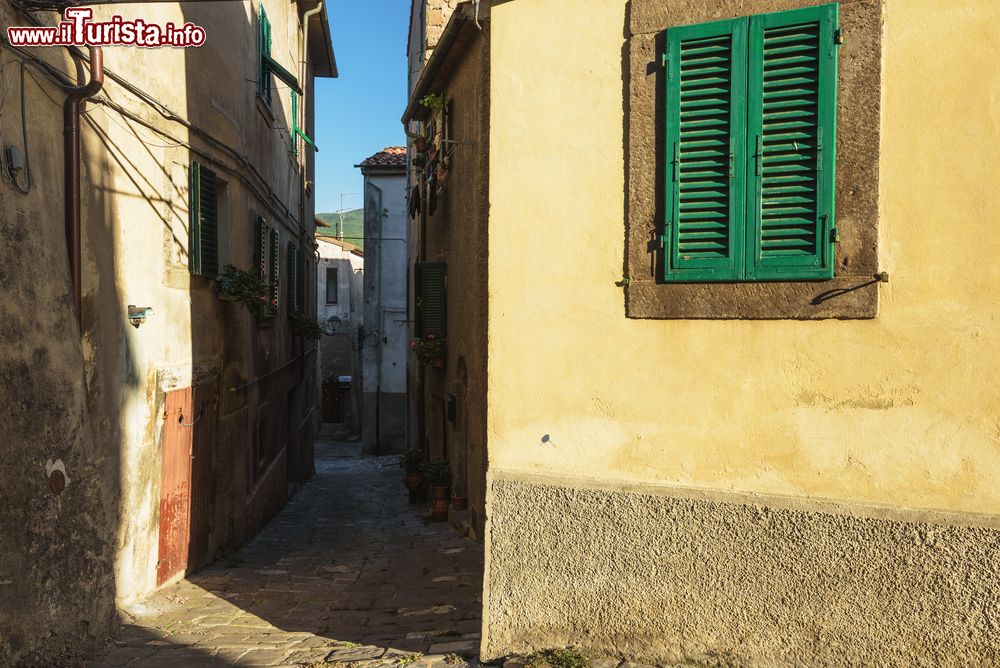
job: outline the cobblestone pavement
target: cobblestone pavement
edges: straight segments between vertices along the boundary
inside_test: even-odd
[[[483,548],[478,543],[459,537],[447,523],[428,523],[426,505],[410,506],[394,457],[361,458],[359,444],[317,441],[317,473],[251,543],[224,563],[217,563],[125,611],[131,619],[105,653],[83,664],[88,667],[287,666],[350,663],[361,668],[383,665],[436,666],[461,665],[458,655],[473,661],[479,645]]]

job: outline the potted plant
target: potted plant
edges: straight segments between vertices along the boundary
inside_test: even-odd
[[[265,319],[274,316],[274,311],[269,294],[269,288],[265,280],[257,272],[240,269],[232,265],[226,265],[220,274],[216,276],[214,283],[217,295],[222,300],[238,302],[244,305],[256,319]]]
[[[310,316],[299,313],[294,313],[289,316],[290,328],[294,334],[313,340],[317,340],[322,337],[324,330],[315,319]]]
[[[420,104],[434,111],[441,111],[444,107],[444,98],[442,94],[438,93],[429,93],[419,100]]]
[[[426,151],[426,138],[422,135],[413,136],[413,144],[415,149],[419,153]]]
[[[421,152],[416,154],[412,160],[412,164],[416,169],[421,170],[426,166],[427,162],[427,156],[425,152]]]
[[[467,509],[467,498],[461,491],[456,489],[452,494],[451,501],[452,508],[456,511],[463,511]]]
[[[424,469],[423,454],[420,450],[414,449],[407,449],[399,458],[399,465],[405,472],[405,476],[404,481],[410,493],[411,502],[418,501],[424,486]]]
[[[445,349],[445,339],[439,338],[432,334],[430,334],[425,337],[412,340],[410,346],[421,363],[430,365],[439,368],[443,368],[445,361],[444,353]]]
[[[450,464],[445,460],[437,460],[430,463],[427,467],[427,476],[433,493],[431,511],[431,520],[436,521],[443,521],[447,519],[448,509],[448,487],[451,481],[451,471]]]

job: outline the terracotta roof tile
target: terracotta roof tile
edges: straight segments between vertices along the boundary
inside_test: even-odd
[[[387,147],[380,152],[373,155],[361,162],[358,166],[363,168],[366,167],[405,167],[406,163],[406,153],[407,151],[405,147]]]

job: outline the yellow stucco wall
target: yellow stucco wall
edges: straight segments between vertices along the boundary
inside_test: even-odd
[[[586,11],[568,11],[561,0],[527,0],[500,4],[493,9],[489,259],[489,453],[492,476],[529,473],[808,497],[897,506],[995,514],[1000,508],[995,472],[1000,466],[1000,269],[995,259],[1000,255],[1000,79],[991,75],[1000,59],[1000,5],[992,0],[887,0],[885,10],[881,183],[858,183],[859,188],[881,188],[881,266],[892,278],[882,289],[880,316],[872,321],[647,321],[626,319],[621,287],[624,245],[622,56],[625,3],[621,0],[591,0]]]

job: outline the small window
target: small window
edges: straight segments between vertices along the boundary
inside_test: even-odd
[[[270,68],[266,65],[265,56],[270,58],[272,44],[271,25],[262,3],[259,8],[258,61],[258,82],[257,93],[270,105],[272,98],[272,94],[270,74]]]
[[[215,172],[193,161],[190,166],[189,203],[189,270],[194,274],[215,277],[219,272],[219,190],[219,183]]]
[[[330,267],[326,269],[326,304],[338,304],[338,268],[334,267]]]
[[[422,262],[415,265],[416,321],[417,335],[423,337],[433,335],[439,338],[445,338],[447,333],[446,308],[446,264],[442,262]]]
[[[667,175],[664,235],[664,280],[673,282],[826,280],[834,277],[833,248],[836,232],[834,213],[838,5],[827,5],[669,29],[665,32]]]

